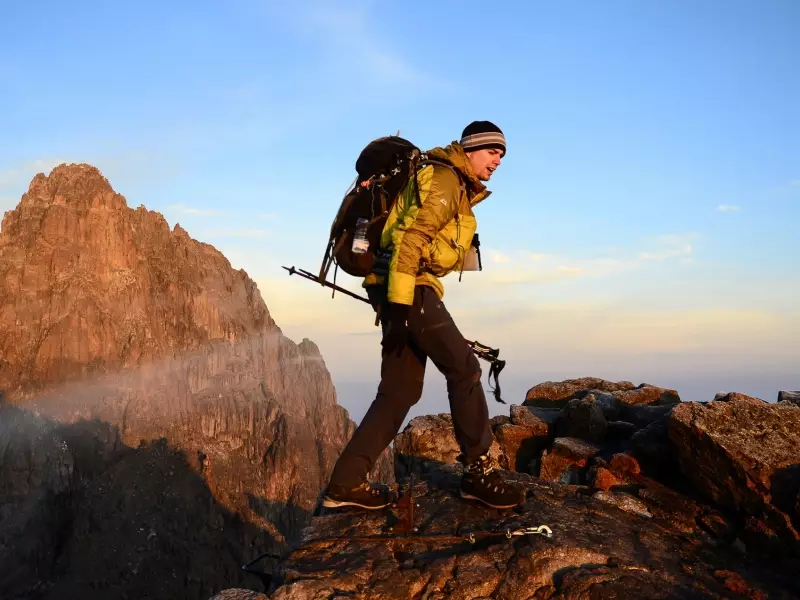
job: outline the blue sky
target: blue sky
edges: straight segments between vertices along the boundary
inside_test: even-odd
[[[273,317],[291,338],[317,340],[340,392],[340,401],[358,418],[373,392],[378,370],[378,335],[363,307],[284,274],[282,263],[317,269],[331,218],[354,175],[353,160],[369,139],[398,131],[422,147],[447,144],[473,119],[491,119],[505,131],[510,151],[489,186],[495,194],[477,210],[486,270],[446,280],[446,302],[468,336],[502,348],[510,400],[518,403],[527,388],[546,379],[591,375],[676,387],[686,399],[708,400],[715,391],[735,389],[773,400],[778,389],[800,389],[800,241],[800,4],[792,0],[735,1],[481,2],[319,2],[233,2],[11,3],[0,14],[0,210],[13,209],[33,176],[61,162],[88,162],[98,167],[133,208],[142,204],[213,245],[257,281]],[[434,373],[414,414],[448,409],[441,379]],[[359,283],[342,275],[339,280],[353,290]]]

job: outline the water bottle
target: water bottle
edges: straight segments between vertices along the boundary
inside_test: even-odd
[[[354,254],[362,254],[368,251],[369,245],[367,238],[367,230],[368,220],[363,218],[359,218],[356,223],[356,228],[355,230],[351,249]]]

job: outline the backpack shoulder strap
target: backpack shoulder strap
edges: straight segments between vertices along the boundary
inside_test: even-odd
[[[456,176],[458,178],[460,190],[461,190],[462,194],[465,192],[466,186],[464,179],[461,173],[451,164],[447,162],[440,160],[426,157],[419,162],[419,167],[425,166],[429,164],[434,165],[442,166],[450,169]]]

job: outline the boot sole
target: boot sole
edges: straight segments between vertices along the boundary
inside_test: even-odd
[[[326,508],[339,508],[349,506],[354,506],[370,510],[379,510],[391,505],[391,502],[383,505],[369,505],[356,502],[343,500],[339,501],[327,498],[324,498],[322,504]]]
[[[465,499],[478,501],[488,506],[493,508],[502,509],[513,508],[519,505],[519,503],[515,502],[507,505],[495,504],[489,502],[483,499],[473,495],[467,493],[462,490],[460,493],[461,497]]]

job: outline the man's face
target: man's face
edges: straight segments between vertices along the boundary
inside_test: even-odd
[[[502,151],[496,148],[489,148],[487,149],[482,149],[466,153],[471,165],[473,171],[479,180],[484,181],[489,181],[494,171],[501,165]]]

